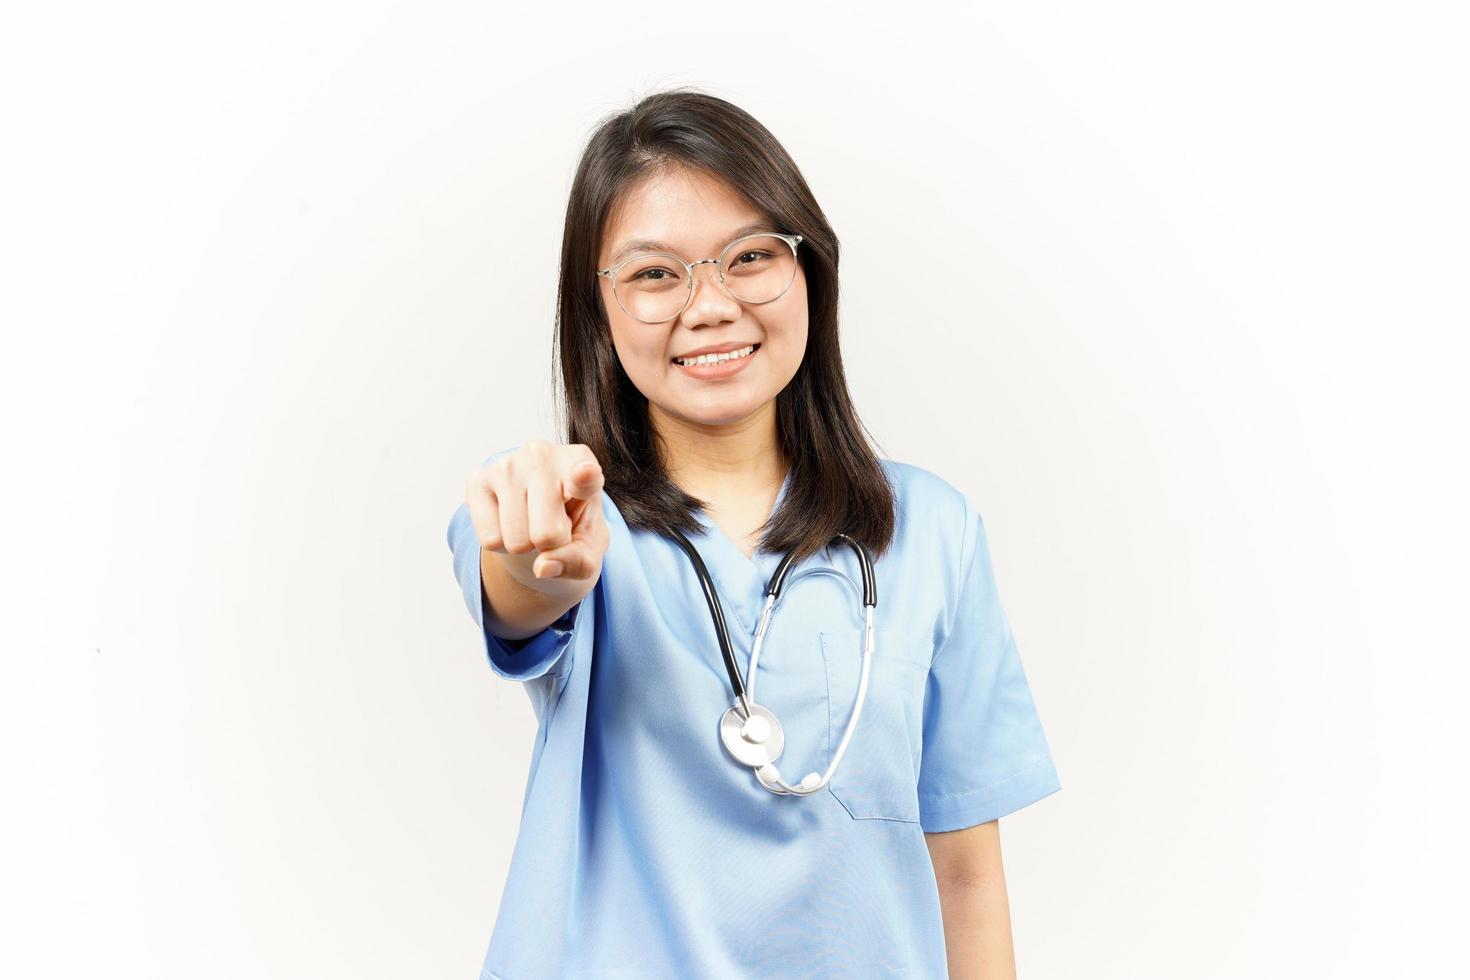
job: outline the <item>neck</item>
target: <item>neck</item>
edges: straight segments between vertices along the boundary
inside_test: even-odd
[[[786,473],[786,463],[780,451],[776,428],[775,404],[774,399],[748,417],[729,424],[707,425],[672,416],[653,404],[648,405],[650,420],[662,446],[665,467],[671,479],[685,491],[702,499],[749,493],[758,494],[780,484]]]

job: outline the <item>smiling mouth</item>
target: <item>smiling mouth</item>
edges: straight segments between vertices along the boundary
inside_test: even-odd
[[[702,355],[692,358],[672,358],[670,362],[683,366],[699,366],[725,363],[732,360],[738,360],[751,355],[761,347],[759,342],[737,350],[716,355]]]

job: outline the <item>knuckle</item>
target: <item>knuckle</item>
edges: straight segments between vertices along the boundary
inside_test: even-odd
[[[543,471],[546,467],[546,460],[544,455],[538,452],[527,451],[517,455],[509,474],[514,476],[522,484],[529,482],[531,477]]]
[[[555,529],[544,531],[540,531],[532,535],[532,541],[539,551],[546,551],[565,543],[565,536]]]

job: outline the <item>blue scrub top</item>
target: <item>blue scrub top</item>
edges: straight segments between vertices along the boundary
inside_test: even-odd
[[[981,516],[961,491],[919,466],[880,458],[896,492],[899,511],[893,545],[874,565],[878,600],[867,698],[848,748],[827,788],[810,796],[774,795],[728,755],[718,736],[719,717],[735,702],[706,601],[687,555],[667,537],[629,528],[608,493],[600,496],[611,539],[597,586],[560,620],[526,641],[505,641],[485,631],[477,533],[462,503],[447,527],[454,568],[493,671],[524,685],[539,720],[515,848],[481,979],[585,978],[945,977],[946,954],[938,890],[923,833],[959,829],[1005,816],[1061,788],[998,591]],[[861,594],[832,574],[793,578],[810,567],[836,567],[861,587],[861,566],[851,548],[837,544],[792,567],[763,644],[754,691],[785,728],[786,746],[776,764],[789,784],[825,768],[844,731],[856,695],[862,656]],[[689,537],[712,576],[744,676],[766,589],[781,555],[744,552],[701,510],[702,532]]]

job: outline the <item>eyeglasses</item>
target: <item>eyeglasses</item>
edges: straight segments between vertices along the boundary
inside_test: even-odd
[[[635,255],[607,269],[597,270],[597,276],[609,278],[619,307],[631,317],[647,323],[664,322],[682,314],[692,300],[695,265],[716,263],[719,282],[733,298],[742,303],[758,305],[770,302],[785,294],[794,280],[797,263],[796,249],[804,236],[768,232],[745,236],[729,243],[716,258],[707,258],[691,263],[672,253],[658,252]]]

